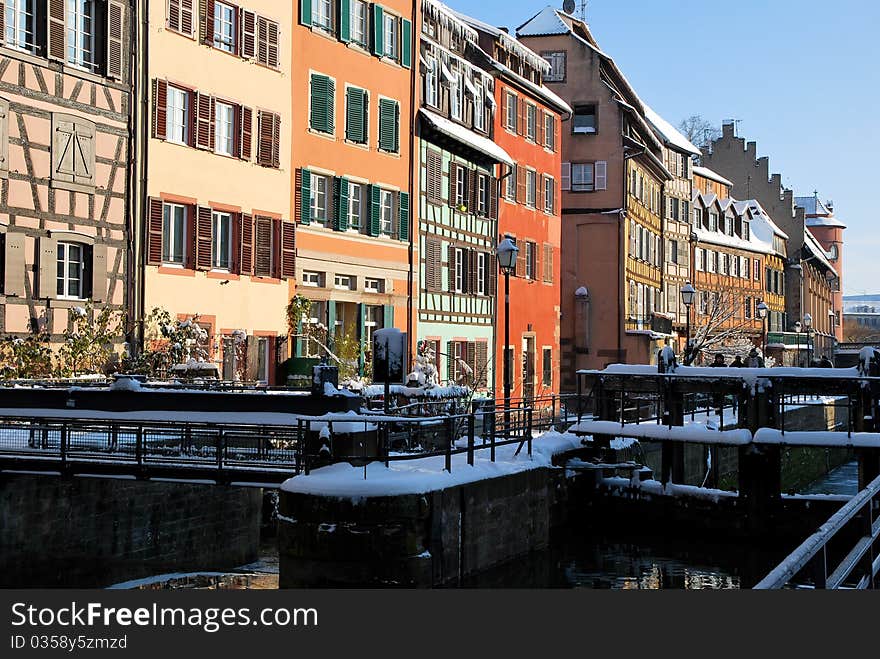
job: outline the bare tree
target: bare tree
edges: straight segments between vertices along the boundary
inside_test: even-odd
[[[721,130],[700,115],[693,115],[680,122],[678,128],[690,142],[705,152],[708,150],[711,145],[712,141],[721,137]]]
[[[844,327],[844,341],[851,343],[875,343],[880,342],[880,328],[876,328],[860,325],[847,323]]]
[[[743,318],[744,296],[733,290],[722,290],[707,293],[708,299],[705,303],[705,313],[697,316],[702,319],[695,327],[688,358],[682,361],[687,365],[691,365],[701,353],[720,352],[729,357],[736,355],[744,356],[755,345],[750,337],[752,318]],[[703,305],[699,304],[698,309]]]

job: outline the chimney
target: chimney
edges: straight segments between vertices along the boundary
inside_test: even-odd
[[[722,138],[735,138],[735,122],[732,120],[726,120],[722,122]]]

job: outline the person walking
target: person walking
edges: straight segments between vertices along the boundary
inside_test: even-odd
[[[729,366],[737,368],[741,368],[745,367],[745,365],[739,355],[737,355],[731,365]]]
[[[764,359],[758,353],[757,349],[753,347],[750,351],[745,363],[746,368],[764,368],[765,364]]]

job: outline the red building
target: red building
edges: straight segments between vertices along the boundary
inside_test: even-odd
[[[515,273],[510,280],[510,342],[508,356],[511,361],[512,397],[531,397],[560,392],[560,294],[561,176],[560,123],[570,117],[571,110],[566,103],[543,85],[543,77],[550,72],[550,63],[505,32],[470,18],[464,19],[479,32],[484,67],[495,76],[494,141],[516,161],[515,167],[501,166],[498,219],[498,238],[510,237],[519,248]],[[499,275],[495,363],[503,364],[504,339],[503,276]],[[504,368],[496,368],[496,391],[503,391]]]

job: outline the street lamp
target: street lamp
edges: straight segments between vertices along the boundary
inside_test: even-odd
[[[687,312],[686,321],[686,343],[684,355],[684,361],[685,365],[690,365],[690,332],[691,308],[694,302],[696,291],[690,282],[687,282],[681,289],[680,293],[682,302],[686,307]]]
[[[797,334],[797,366],[801,366],[800,356],[801,352],[801,344],[800,335],[802,326],[800,321],[794,322],[794,328]]]
[[[757,307],[758,314],[762,321],[762,355],[766,361],[767,322],[767,319],[769,311],[768,305],[762,300]]]
[[[509,278],[515,267],[519,250],[515,243],[506,236],[497,246],[496,253],[499,266],[504,275],[505,283],[505,320],[503,377],[504,381],[504,398],[505,432],[509,437],[510,427],[511,370],[509,324],[509,304],[510,300],[509,287]]]
[[[803,323],[807,336],[807,359],[806,366],[809,367],[811,363],[812,355],[811,333],[812,323],[813,320],[811,314],[806,313],[803,318]]]

